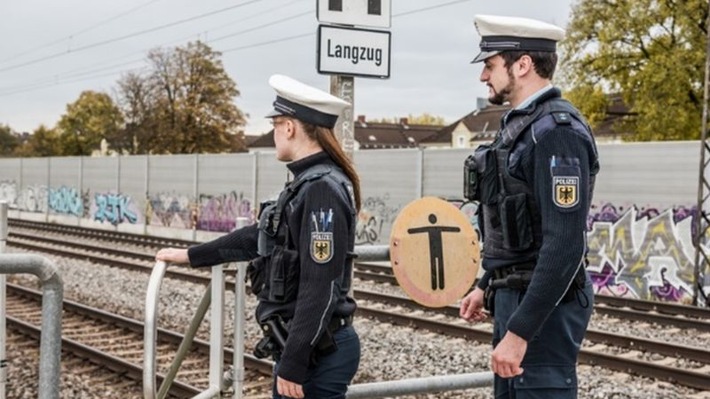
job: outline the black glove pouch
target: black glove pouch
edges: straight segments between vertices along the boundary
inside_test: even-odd
[[[269,276],[268,268],[270,264],[271,256],[261,256],[250,261],[247,267],[245,279],[247,279],[250,283],[250,290],[254,295],[258,295],[264,288],[266,284],[268,274]]]
[[[294,250],[288,249],[283,246],[276,245],[271,255],[269,271],[270,279],[269,293],[268,300],[275,302],[287,302],[295,298],[298,291],[299,278],[298,259],[298,252]]]

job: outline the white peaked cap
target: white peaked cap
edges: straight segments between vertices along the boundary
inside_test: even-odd
[[[270,77],[269,84],[278,94],[273,104],[274,110],[265,117],[270,118],[278,116],[290,116],[307,123],[329,128],[333,128],[339,116],[350,103],[328,93],[303,83],[287,76],[276,74]]]
[[[480,62],[503,51],[537,51],[556,52],[556,42],[563,39],[565,35],[565,30],[555,25],[532,19],[516,17],[484,15],[475,15],[474,24],[481,37],[480,47],[481,51],[472,62]]]

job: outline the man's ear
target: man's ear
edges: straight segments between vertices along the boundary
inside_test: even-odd
[[[516,62],[517,66],[517,76],[521,77],[526,75],[532,71],[534,71],[534,65],[531,57],[527,54],[520,57]]]

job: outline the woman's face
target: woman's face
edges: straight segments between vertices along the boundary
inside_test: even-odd
[[[288,162],[292,160],[291,149],[289,144],[290,138],[294,134],[295,124],[290,118],[277,116],[277,117],[272,118],[272,123],[274,131],[274,137],[277,159],[280,161]]]

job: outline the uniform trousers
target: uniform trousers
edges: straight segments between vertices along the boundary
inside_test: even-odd
[[[316,366],[309,368],[306,382],[303,385],[305,399],[344,399],[348,387],[359,367],[361,349],[359,337],[353,327],[349,325],[339,329],[333,334],[338,350],[328,355],[318,357]],[[287,399],[288,397],[279,395],[274,381],[273,394],[273,399]],[[274,375],[278,373],[278,361],[274,367]]]
[[[522,362],[523,374],[512,378],[503,378],[495,376],[494,387],[496,399],[577,399],[577,381],[576,368],[577,358],[593,309],[593,289],[591,280],[587,277],[584,289],[578,290],[573,300],[559,303],[537,333],[528,343],[527,350]],[[499,343],[507,331],[508,320],[523,299],[524,291],[502,288],[495,292],[495,311],[493,347]]]

